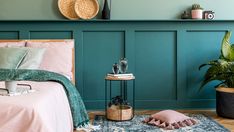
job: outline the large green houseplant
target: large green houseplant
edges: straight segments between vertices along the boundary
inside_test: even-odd
[[[212,81],[217,80],[221,82],[216,86],[216,111],[219,116],[230,118],[234,118],[234,44],[231,45],[230,42],[231,33],[229,30],[225,35],[222,42],[221,49],[221,54],[218,60],[214,60],[210,61],[206,64],[202,64],[199,68],[200,69],[205,66],[209,66],[209,67],[205,74],[204,79],[201,85],[200,90],[204,87],[203,86]]]

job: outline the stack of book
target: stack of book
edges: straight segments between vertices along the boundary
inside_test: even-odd
[[[131,73],[117,74],[112,73],[108,73],[107,76],[111,77],[122,78],[133,78],[135,76]]]

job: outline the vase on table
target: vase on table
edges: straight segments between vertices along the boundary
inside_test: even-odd
[[[119,65],[116,63],[114,63],[112,67],[112,70],[114,74],[118,74],[119,72]]]
[[[120,74],[121,72],[122,74],[127,72],[128,66],[128,62],[126,58],[121,58],[119,61],[120,70]]]

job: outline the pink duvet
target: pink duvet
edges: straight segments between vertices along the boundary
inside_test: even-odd
[[[73,132],[72,118],[68,100],[67,99],[63,86],[58,83],[52,82],[25,82],[30,83],[33,88],[37,92],[22,95],[18,96],[0,96],[0,132]]]

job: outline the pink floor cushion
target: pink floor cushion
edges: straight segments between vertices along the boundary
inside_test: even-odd
[[[154,125],[161,128],[169,130],[178,129],[182,127],[191,126],[197,123],[195,120],[183,114],[173,110],[165,110],[161,111],[152,115],[148,118],[146,118],[143,122],[148,124],[150,125]]]

